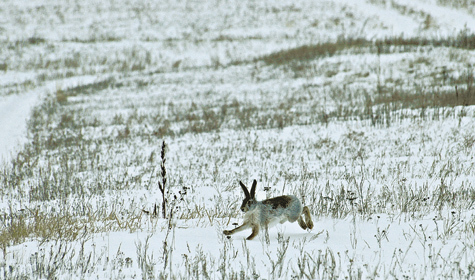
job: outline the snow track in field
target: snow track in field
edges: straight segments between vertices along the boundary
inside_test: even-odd
[[[26,133],[26,122],[30,112],[37,99],[37,95],[32,92],[19,95],[12,95],[0,98],[0,161],[5,161],[14,153],[14,149],[24,142],[24,136]]]
[[[376,36],[380,35],[384,36],[391,35],[398,35],[413,36],[416,34],[420,24],[416,21],[409,17],[402,15],[396,11],[383,6],[375,5],[368,3],[364,1],[356,0],[343,0],[339,3],[347,5],[364,14],[369,18],[376,18],[380,21],[384,28],[388,30],[390,34],[382,34],[376,31],[375,34],[370,34],[373,32],[369,29],[365,30],[365,33],[369,35]]]
[[[467,12],[461,9],[455,9],[448,7],[437,5],[435,1],[409,0],[398,0],[394,1],[401,5],[411,8],[415,11],[419,11],[431,16],[435,22],[435,23],[438,28],[439,32],[446,35],[450,35],[466,28],[471,31],[475,31],[475,17]]]
[[[365,30],[366,34],[375,36],[402,35],[410,37],[428,34],[447,36],[453,35],[466,28],[473,32],[475,29],[475,17],[470,14],[466,11],[438,5],[434,1],[412,0],[399,0],[387,1],[384,3],[373,4],[368,1],[352,0],[343,0],[339,3],[346,5],[370,18],[376,18],[380,22],[384,29],[389,30],[386,35],[374,30],[375,34],[371,34],[371,30]],[[431,20],[426,22],[429,15]]]
[[[57,87],[61,87],[63,89],[93,82],[96,77],[88,76],[84,76],[49,82],[31,91],[25,93],[14,95],[9,95],[0,97],[0,163],[4,162],[8,162],[15,153],[17,149],[26,142],[27,121],[34,106],[44,97],[46,93],[55,91]]]

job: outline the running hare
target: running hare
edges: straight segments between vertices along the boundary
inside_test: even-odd
[[[241,182],[239,182],[245,195],[245,197],[241,206],[241,210],[245,213],[243,225],[231,230],[225,230],[222,232],[226,235],[230,235],[248,228],[252,228],[252,234],[246,238],[251,241],[259,232],[261,226],[266,230],[278,222],[283,223],[287,221],[292,222],[298,221],[298,223],[302,229],[312,229],[314,225],[311,219],[309,208],[306,206],[303,207],[299,199],[293,195],[284,195],[260,201],[255,200],[255,194],[257,182],[258,181],[254,180],[251,189],[250,193],[245,185]],[[305,222],[302,216],[303,213],[305,216]]]

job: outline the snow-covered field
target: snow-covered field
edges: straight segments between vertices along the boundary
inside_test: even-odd
[[[473,1],[410,0],[279,1],[146,1],[21,1],[5,0],[0,5],[0,273],[4,279],[383,279],[471,279],[475,277],[475,83],[475,14]],[[242,223],[240,180],[249,186],[254,178],[258,181],[257,199],[293,193],[309,206],[316,227],[306,232],[295,223],[278,225],[251,241],[245,240],[251,230],[240,232],[228,238],[221,232]],[[162,218],[162,194],[158,186],[166,179],[167,217]]]

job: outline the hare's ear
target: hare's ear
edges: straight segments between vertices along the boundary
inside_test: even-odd
[[[251,197],[247,188],[240,180],[239,183],[244,193],[246,198],[251,198]]]
[[[258,181],[254,180],[251,188],[250,196],[251,198],[255,198],[255,194],[257,182]]]

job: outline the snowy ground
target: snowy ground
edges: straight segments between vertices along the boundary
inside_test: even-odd
[[[437,0],[251,1],[103,1],[99,4],[86,1],[49,1],[5,1],[0,4],[0,183],[0,275],[6,279],[151,279],[174,278],[286,279],[405,278],[412,279],[473,278],[475,274],[475,218],[474,205],[475,153],[474,50],[475,14],[469,3]],[[247,242],[248,230],[226,238],[221,232],[242,222],[240,180],[248,183],[257,178],[259,200],[292,192],[310,207],[315,224],[313,231],[304,231],[296,224],[282,224],[270,229],[268,241],[261,235]],[[169,210],[174,218],[164,219],[152,213],[155,206],[161,207],[161,144],[167,142],[166,159]]]

